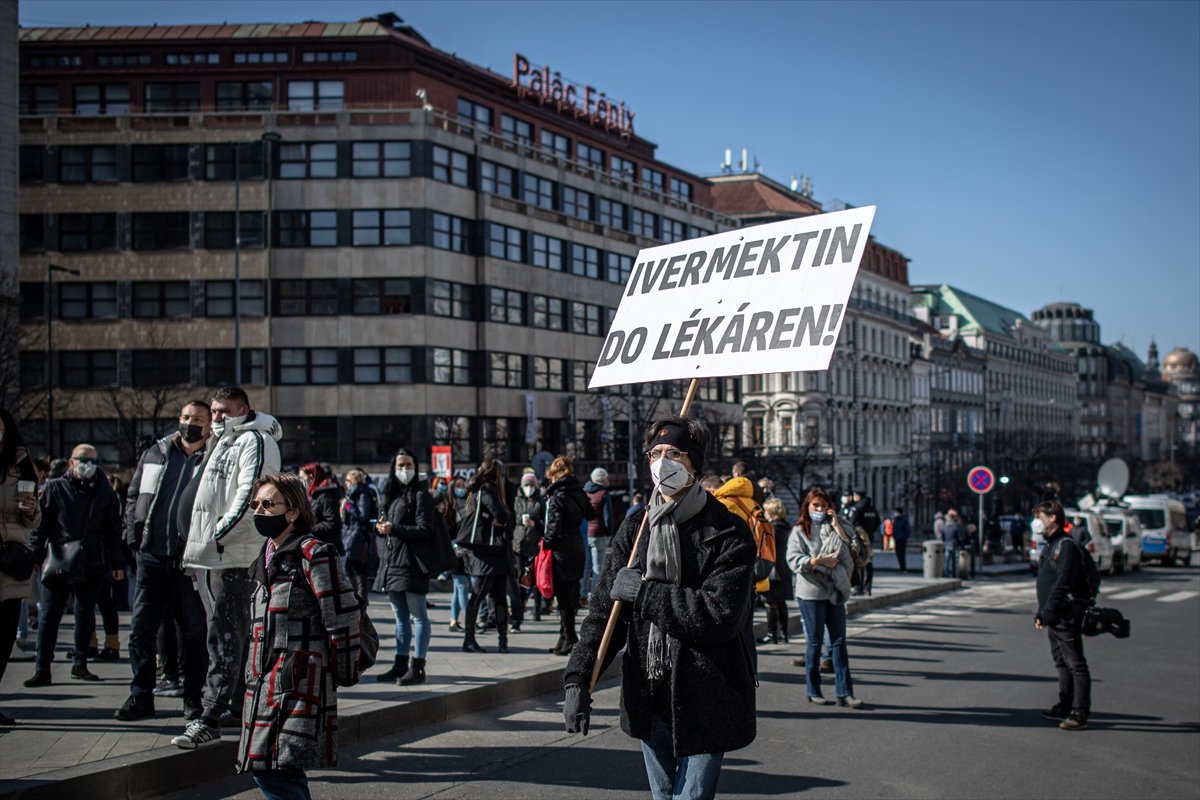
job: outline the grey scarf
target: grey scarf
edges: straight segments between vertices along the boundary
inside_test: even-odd
[[[679,527],[700,513],[707,502],[707,493],[694,481],[690,487],[670,500],[655,490],[649,505],[649,538],[645,579],[678,584],[681,580]],[[648,635],[647,674],[651,681],[657,683],[666,677],[678,646],[677,640],[664,632],[651,621]]]

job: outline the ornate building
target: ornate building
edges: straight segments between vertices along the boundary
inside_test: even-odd
[[[1177,413],[1178,443],[1194,458],[1200,454],[1200,362],[1196,354],[1185,348],[1180,347],[1172,350],[1163,361],[1163,377],[1178,389],[1179,396]]]

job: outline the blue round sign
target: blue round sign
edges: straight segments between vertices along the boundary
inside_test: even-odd
[[[994,488],[995,482],[995,476],[989,468],[982,466],[977,466],[970,470],[967,477],[968,486],[974,492],[978,494],[985,494],[989,492]]]

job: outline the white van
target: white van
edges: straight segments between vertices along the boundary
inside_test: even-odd
[[[1127,495],[1123,499],[1137,516],[1142,526],[1143,557],[1158,559],[1167,567],[1177,563],[1190,564],[1192,549],[1188,531],[1186,509],[1182,502],[1162,494],[1137,496]]]
[[[1114,571],[1118,574],[1123,574],[1128,569],[1139,569],[1142,561],[1142,546],[1141,527],[1137,514],[1129,509],[1106,505],[1097,507],[1102,514],[1111,534],[1111,540],[1114,551]]]

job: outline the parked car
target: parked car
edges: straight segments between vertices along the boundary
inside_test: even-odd
[[[1142,530],[1143,557],[1157,558],[1167,567],[1177,562],[1186,565],[1191,562],[1192,546],[1185,506],[1178,500],[1161,494],[1157,495],[1127,495],[1124,500],[1139,520]]]
[[[1102,515],[1094,510],[1085,511],[1069,508],[1064,510],[1067,523],[1070,527],[1070,535],[1082,544],[1095,561],[1097,567],[1103,574],[1112,575],[1114,552],[1108,527]],[[1031,524],[1029,552],[1031,573],[1036,574],[1039,562],[1045,542],[1040,524]]]
[[[1123,574],[1128,569],[1136,570],[1140,569],[1142,558],[1142,531],[1137,515],[1128,509],[1112,506],[1107,506],[1100,509],[1111,534],[1111,540],[1114,551],[1114,571],[1118,574]]]

